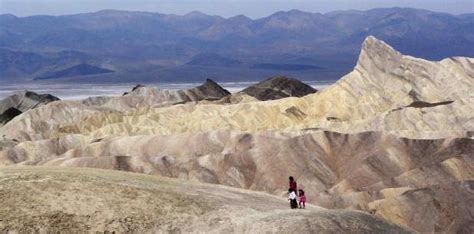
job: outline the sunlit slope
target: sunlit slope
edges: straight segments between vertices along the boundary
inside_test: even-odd
[[[302,232],[385,232],[408,233],[408,230],[367,214],[355,211],[327,210],[309,205],[306,210],[289,210],[287,200],[266,194],[205,184],[187,182],[137,174],[91,169],[67,169],[35,167],[36,168],[0,168],[0,185],[2,189],[2,205],[0,209],[1,220],[0,227],[3,231],[30,232],[44,231],[49,232],[65,231],[72,232],[105,232],[162,232],[223,233]]]

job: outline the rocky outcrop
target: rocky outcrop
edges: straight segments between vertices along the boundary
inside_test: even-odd
[[[281,76],[268,79],[251,86],[241,91],[241,92],[258,99],[263,101],[268,100],[272,100],[279,99],[287,97],[302,97],[317,92],[317,90],[306,84],[296,79],[282,76]]]
[[[401,227],[365,213],[354,211],[328,210],[310,205],[304,210],[290,210],[286,199],[265,194],[213,185],[200,184],[130,173],[88,169],[64,169],[36,167],[38,168],[0,168],[0,185],[2,189],[2,199],[0,228],[8,232],[60,232],[66,230],[70,232],[93,232],[184,233],[249,233],[284,232],[300,232],[304,233],[321,232],[333,233],[346,232],[375,233],[385,232],[394,233],[412,233],[409,229]],[[18,209],[25,206],[29,209]],[[33,190],[35,195],[31,196]]]
[[[212,80],[207,79],[204,84],[187,90],[171,90],[161,89],[139,85],[135,86],[131,91],[126,93],[122,96],[116,97],[93,97],[83,100],[83,103],[89,106],[98,106],[114,110],[124,111],[136,108],[147,107],[160,107],[185,103],[189,102],[210,101],[219,100],[231,94]]]
[[[409,189],[396,195],[391,196],[369,203],[369,206],[377,216],[390,220],[400,225],[409,226],[421,233],[472,233],[474,230],[474,226],[472,218],[470,218],[474,208],[474,180],[460,181],[444,184],[439,184],[417,189]]]
[[[137,85],[133,87],[131,91],[132,92],[140,88],[146,87],[144,85],[138,84]],[[126,92],[121,96],[125,96],[129,94],[130,92]]]
[[[230,93],[219,85],[214,81],[210,79],[207,79],[204,84],[187,90],[179,90],[167,91],[171,93],[174,91],[174,94],[170,94],[176,99],[174,100],[171,97],[169,101],[174,101],[177,103],[194,102],[205,100],[218,100],[230,94]],[[147,97],[154,96],[159,96],[159,93],[167,90],[161,90],[144,86],[137,86],[132,89],[133,90],[124,96],[143,96]]]
[[[3,125],[10,121],[11,120],[15,117],[21,114],[22,112],[14,107],[10,107],[1,114],[0,115],[0,124]]]
[[[60,99],[50,94],[38,94],[34,92],[28,91],[23,92],[19,93],[6,98],[0,101],[0,125],[8,122],[15,117],[26,111],[30,110],[49,103],[54,101],[58,101]]]
[[[189,98],[190,101],[211,100],[218,100],[226,96],[230,95],[230,92],[223,88],[214,81],[208,78],[204,84],[188,90],[184,92]]]
[[[20,93],[13,95],[0,101],[0,112],[3,112],[9,108],[13,107],[22,112],[26,112],[28,110],[33,109],[51,102],[61,100],[53,95],[47,94],[38,94],[34,92],[29,91],[25,91]]]
[[[8,149],[13,147],[19,143],[16,139],[10,139],[6,138],[3,136],[1,137],[0,138],[0,151],[5,150],[3,149]]]

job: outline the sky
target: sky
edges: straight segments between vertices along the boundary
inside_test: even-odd
[[[93,12],[105,9],[109,9],[135,11],[142,11],[179,14],[180,15],[196,10],[207,14],[216,15],[227,17],[243,14],[252,18],[259,18],[267,16],[278,11],[296,9],[309,12],[317,12],[324,13],[337,10],[347,10],[351,9],[362,10],[383,7],[405,7],[420,8],[440,12],[445,12],[453,14],[474,13],[474,0],[364,0],[0,0],[0,14],[13,14],[18,16],[41,15],[60,15]]]

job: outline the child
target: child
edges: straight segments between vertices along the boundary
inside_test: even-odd
[[[304,191],[301,189],[299,189],[299,208],[300,208],[304,209],[305,207],[306,198],[305,195]]]
[[[290,205],[291,209],[296,209],[298,207],[297,200],[296,201],[297,197],[297,196],[295,192],[291,187],[288,191],[289,195],[289,196],[288,200],[290,201]]]
[[[289,188],[293,189],[293,191],[294,191],[297,196],[299,194],[296,194],[298,190],[297,189],[297,184],[292,175],[291,177],[290,175],[289,180]]]

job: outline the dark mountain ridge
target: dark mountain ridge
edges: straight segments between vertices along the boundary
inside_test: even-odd
[[[56,71],[51,72],[39,77],[35,78],[37,80],[51,79],[55,79],[67,77],[82,76],[110,73],[114,72],[115,71],[94,66],[88,64],[82,63],[68,68]]]
[[[226,18],[195,12],[183,15],[108,10],[74,15],[17,17],[12,15],[0,15],[0,61],[5,61],[0,68],[0,75],[4,79],[31,79],[41,74],[80,63],[85,63],[100,67],[107,66],[118,72],[140,71],[145,72],[158,68],[179,69],[200,54],[212,54],[211,60],[202,59],[196,64],[215,67],[212,73],[235,79],[230,73],[221,72],[229,63],[233,66],[240,62],[246,64],[292,64],[296,66],[305,65],[321,67],[336,74],[342,74],[350,70],[356,62],[359,46],[367,35],[373,35],[387,42],[403,53],[433,60],[454,56],[465,56],[474,57],[474,14],[454,15],[410,8],[381,8],[364,11],[339,11],[322,14],[294,10],[277,12],[269,16],[257,19],[252,19],[242,15]],[[76,51],[82,55],[69,56],[67,60],[44,59],[46,53],[58,53],[62,51]],[[35,53],[33,59],[23,59],[21,53]],[[295,76],[299,75],[290,70],[283,69],[285,75]],[[308,78],[318,76],[309,73],[300,78]],[[158,73],[155,77],[171,78]],[[22,62],[13,62],[16,55]],[[250,77],[257,76],[249,69]],[[340,77],[326,77],[326,79],[336,79]],[[224,61],[214,58],[226,58]]]

